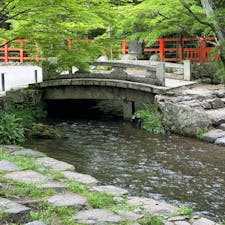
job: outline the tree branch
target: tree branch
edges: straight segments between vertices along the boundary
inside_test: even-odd
[[[214,28],[213,24],[203,21],[191,10],[189,5],[183,0],[179,0],[183,6],[187,9],[191,16],[201,24],[208,26],[215,32],[215,28]]]

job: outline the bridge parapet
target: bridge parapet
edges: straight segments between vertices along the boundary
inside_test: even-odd
[[[160,62],[155,65],[150,65],[150,63],[145,61],[127,60],[111,60],[107,61],[102,61],[94,62],[93,65],[98,66],[111,66],[113,69],[110,75],[115,75],[127,80],[131,80],[136,81],[133,79],[137,79],[137,77],[135,73],[135,70],[140,70],[144,71],[140,77],[139,75],[139,79],[141,79],[143,83],[144,82],[155,85],[164,86],[165,86],[165,64],[164,62]],[[127,71],[128,68],[134,69],[133,74],[133,76],[128,74]]]

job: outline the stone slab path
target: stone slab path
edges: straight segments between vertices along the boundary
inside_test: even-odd
[[[12,222],[16,225],[63,225],[63,220],[61,216],[65,216],[76,224],[97,225],[111,225],[115,224],[132,225],[142,225],[141,220],[149,217],[153,215],[160,215],[164,225],[218,225],[214,222],[197,216],[190,218],[184,215],[177,215],[179,208],[166,203],[157,201],[149,198],[130,196],[127,190],[110,185],[103,186],[96,184],[99,182],[93,177],[86,174],[82,174],[69,170],[74,169],[73,165],[47,157],[39,157],[41,153],[28,149],[23,149],[17,146],[1,146],[0,150],[7,154],[6,158],[14,159],[14,162],[4,159],[3,153],[0,160],[0,194],[5,197],[0,197],[0,225],[7,225]],[[34,170],[27,170],[22,166],[19,168],[14,157],[19,155],[27,157],[37,165]],[[11,192],[9,182],[16,181],[13,184],[14,192]],[[27,193],[20,189],[22,184],[26,185]],[[38,215],[39,219],[30,217],[31,214]],[[44,170],[38,165],[42,165],[49,170]],[[29,195],[32,190],[34,195]],[[36,195],[42,193],[41,197]],[[55,172],[58,176],[53,176]],[[3,213],[8,216],[3,217]],[[6,168],[10,168],[9,172]]]

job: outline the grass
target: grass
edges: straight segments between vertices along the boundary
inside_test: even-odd
[[[163,221],[162,217],[154,215],[150,215],[152,216],[147,216],[147,217],[138,221],[139,224],[142,225],[163,225]]]
[[[160,118],[157,113],[157,108],[153,105],[146,105],[144,109],[138,110],[134,113],[133,119],[137,119],[141,120],[141,127],[146,130],[152,133],[157,134],[164,134],[165,132],[165,130],[163,126]]]
[[[199,139],[201,139],[205,133],[206,133],[210,130],[207,128],[199,130],[196,132],[196,137]]]

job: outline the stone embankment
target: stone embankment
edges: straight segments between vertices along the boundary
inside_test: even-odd
[[[160,108],[162,112],[163,121],[166,127],[173,132],[188,136],[198,137],[207,142],[214,143],[225,146],[225,91],[224,87],[220,85],[218,86],[214,85],[210,86],[199,85],[199,86],[178,92],[171,93],[171,95],[157,96]]]
[[[41,152],[16,146],[0,146],[0,153],[0,225],[10,224],[43,225],[47,224],[54,225],[59,225],[63,224],[68,225],[79,225],[83,224],[94,225],[118,224],[125,225],[151,224],[158,225],[162,224],[167,225],[216,225],[216,223],[207,219],[194,216],[186,211],[171,205],[151,199],[130,196],[127,190],[110,185],[106,186],[99,185],[97,180],[92,176],[75,172],[74,166],[70,164],[50,158]],[[159,217],[152,216],[153,214]]]

